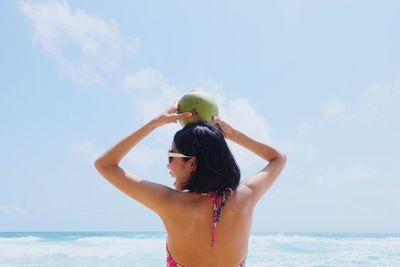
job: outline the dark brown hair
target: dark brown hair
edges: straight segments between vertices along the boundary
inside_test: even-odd
[[[225,188],[229,187],[235,191],[240,182],[240,169],[237,164],[220,129],[212,124],[201,121],[186,126],[175,134],[174,138],[174,142],[179,152],[189,156],[196,156],[196,167],[194,173],[184,185],[183,188],[192,192],[203,193],[218,191],[218,193],[222,193]],[[184,158],[185,161],[190,160]]]

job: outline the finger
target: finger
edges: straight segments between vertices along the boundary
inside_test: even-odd
[[[215,119],[214,118],[213,123],[221,129],[223,128],[223,122],[219,119]]]
[[[216,124],[216,126],[224,135],[225,133],[222,127],[220,126],[222,125]]]
[[[186,112],[181,114],[179,114],[185,117],[189,117],[193,115],[193,113],[191,112]]]
[[[213,117],[212,115],[212,119],[214,122],[218,122],[218,123],[222,122],[222,119],[218,116],[214,115]]]
[[[172,114],[171,118],[172,117],[175,119],[179,119],[191,117],[193,115],[192,112],[187,112],[183,113],[177,114],[178,113]]]

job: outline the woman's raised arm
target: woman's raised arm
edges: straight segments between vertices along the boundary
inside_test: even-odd
[[[172,107],[167,110],[167,112],[153,119],[115,145],[96,160],[94,164],[99,173],[120,190],[129,196],[158,213],[159,214],[166,211],[166,207],[170,204],[171,194],[174,190],[166,186],[156,183],[144,180],[134,175],[128,173],[118,165],[125,156],[132,149],[146,136],[155,129],[168,123],[175,122],[179,119],[191,116],[191,113],[176,114],[176,107]]]
[[[254,207],[264,194],[272,185],[278,177],[285,165],[287,160],[286,155],[274,148],[266,144],[256,141],[245,134],[233,128],[219,117],[214,117],[214,121],[220,128],[223,132],[226,138],[242,146],[254,153],[263,159],[269,162],[261,171],[245,179],[244,184],[250,188],[253,193],[252,198],[253,205]]]

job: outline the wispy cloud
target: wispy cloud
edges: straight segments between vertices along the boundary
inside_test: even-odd
[[[21,216],[27,214],[27,210],[24,208],[17,205],[0,205],[0,216]]]
[[[101,81],[100,72],[109,72],[118,69],[122,54],[135,52],[140,44],[139,39],[124,40],[115,21],[107,22],[96,16],[79,9],[75,10],[70,7],[67,1],[43,1],[37,2],[26,0],[18,1],[18,6],[23,13],[32,20],[34,32],[34,42],[40,45],[49,56],[57,61],[64,73],[70,78],[82,86],[91,86]]]
[[[247,99],[243,98],[233,99],[227,98],[227,100],[222,107],[222,114],[225,118],[232,126],[245,133],[256,140],[272,145],[273,141],[270,135],[270,126],[266,119],[253,108]],[[234,144],[232,148],[241,167],[245,169],[251,167],[256,164],[262,164],[262,160],[257,156],[240,146]],[[262,165],[259,166],[261,169]]]
[[[287,154],[290,158],[299,160],[312,161],[316,159],[318,151],[317,151],[316,147],[305,139],[312,134],[312,130],[311,126],[309,122],[302,122],[294,131],[289,137],[282,141],[279,147],[283,152]]]
[[[332,99],[330,100],[329,100],[322,105],[322,111],[324,116],[331,118],[337,117],[346,112],[346,105],[341,101],[336,99]]]
[[[317,149],[312,145],[298,139],[288,139],[282,142],[282,150],[290,157],[296,157],[303,160],[308,161],[312,161],[316,159],[317,155]]]
[[[311,126],[309,122],[303,122],[298,128],[296,133],[296,137],[301,138],[306,137],[310,135],[311,135],[312,131]]]
[[[321,107],[323,115],[329,118],[333,118],[343,120],[367,120],[384,116],[388,118],[400,119],[400,80],[395,80],[372,85],[362,91],[357,99],[353,99],[354,104],[348,104],[343,101],[335,99],[326,101]]]
[[[161,72],[155,69],[146,68],[148,69],[142,69],[134,73],[128,74],[125,77],[123,81],[123,87],[127,95],[131,102],[135,112],[139,113],[140,116],[147,120],[158,114],[167,108],[168,105],[173,103],[174,100],[178,99],[182,92],[178,87],[166,79]]]
[[[126,166],[128,170],[132,170],[137,175],[147,178],[151,178],[156,181],[162,181],[160,177],[154,177],[154,170],[167,169],[167,153],[169,146],[166,146],[161,148],[148,145],[144,143],[139,143],[134,149],[131,154],[129,152],[121,163],[122,166]],[[89,141],[85,141],[80,143],[74,144],[69,148],[69,152],[80,162],[93,168],[94,161],[104,153],[107,150]],[[101,185],[100,190],[107,192],[112,192],[111,186],[106,182]],[[167,183],[170,182],[168,179]]]
[[[134,173],[145,177],[146,178],[151,178],[152,180],[161,181],[168,183],[169,181],[172,185],[172,180],[163,181],[161,177],[167,177],[167,162],[168,164],[167,152],[169,147],[161,148],[152,146],[144,143],[140,143],[135,149],[134,153],[128,154],[125,162],[126,166],[130,169],[134,171]],[[154,170],[166,170],[161,172],[165,174],[160,177],[154,177]]]
[[[373,116],[382,115],[388,115],[392,114],[394,118],[400,119],[400,80],[395,80],[386,83],[380,84],[376,84],[369,87],[364,90],[361,95],[361,107],[352,114],[350,114],[350,117],[359,118],[369,117]]]
[[[376,169],[372,167],[367,166],[360,164],[355,165],[351,166],[341,169],[335,168],[330,169],[323,173],[314,177],[313,182],[317,185],[323,187],[328,187],[347,184],[348,185],[355,183],[359,183],[361,184],[365,183],[370,182],[376,177],[378,173]]]
[[[261,141],[267,142],[271,142],[270,130],[270,126],[265,117],[255,110],[249,101],[244,97],[233,98],[227,94],[227,90],[217,81],[213,79],[202,78],[196,82],[197,86],[204,89],[215,98],[219,106],[220,115],[228,122],[238,129]]]
[[[102,148],[92,142],[88,141],[83,141],[83,142],[75,144],[70,147],[69,152],[79,161],[84,164],[89,164],[87,165],[93,166],[94,162],[101,154],[105,152]]]
[[[165,149],[154,148],[148,145],[144,144],[140,144],[135,147],[134,152],[127,155],[122,163],[130,165],[130,167],[139,172],[139,174],[146,174],[145,170],[150,170],[164,166],[165,168],[167,161],[167,151],[168,147],[165,147]],[[69,148],[69,152],[80,162],[84,164],[90,165],[92,167],[96,159],[107,151],[103,148],[90,141],[85,141],[83,142],[74,144]]]

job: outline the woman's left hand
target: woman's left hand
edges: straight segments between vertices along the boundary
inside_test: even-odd
[[[177,113],[177,106],[178,102],[177,101],[172,105],[162,114],[156,117],[151,121],[156,124],[157,127],[159,127],[169,123],[175,123],[180,119],[191,117],[193,114],[190,112],[181,113]]]

